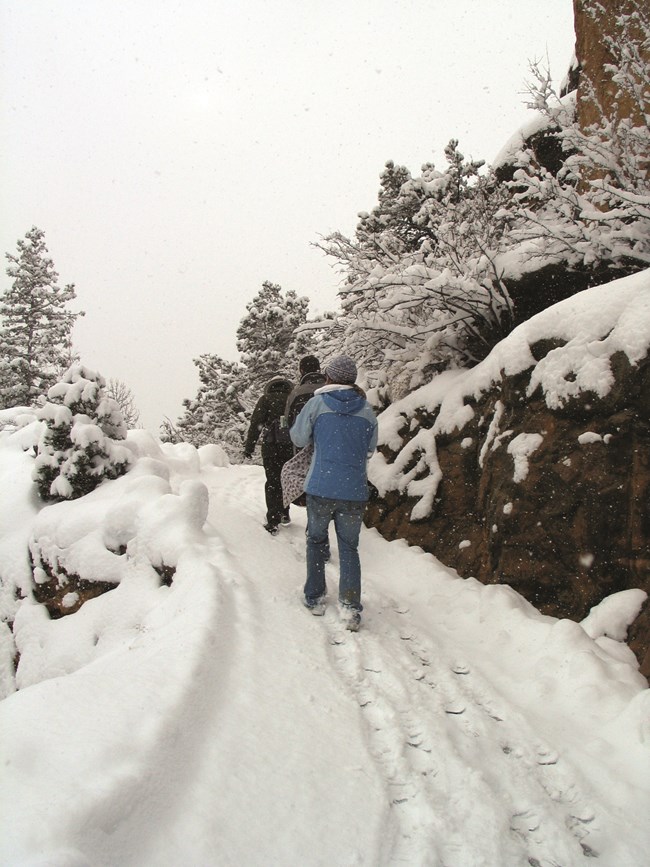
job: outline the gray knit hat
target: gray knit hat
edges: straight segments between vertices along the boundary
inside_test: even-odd
[[[327,365],[325,369],[325,373],[333,383],[342,384],[353,384],[357,376],[357,368],[353,359],[345,355],[341,355],[333,358]]]

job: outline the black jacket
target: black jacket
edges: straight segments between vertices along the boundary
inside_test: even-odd
[[[288,429],[281,432],[280,419],[284,412],[287,397],[293,385],[289,380],[283,377],[275,377],[267,383],[264,393],[258,401],[253,412],[244,447],[244,453],[252,453],[261,433],[265,444],[286,444],[291,442],[288,433]]]

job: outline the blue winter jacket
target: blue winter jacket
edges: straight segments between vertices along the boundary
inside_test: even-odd
[[[314,454],[305,482],[304,489],[306,493],[325,498],[358,501],[366,501],[368,497],[367,474],[366,467],[368,458],[377,446],[377,422],[372,409],[367,401],[352,388],[340,387],[335,390],[319,390],[304,406],[290,431],[291,439],[297,447],[303,448],[313,442]]]

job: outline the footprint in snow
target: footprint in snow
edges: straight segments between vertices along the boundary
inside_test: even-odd
[[[469,666],[461,662],[458,662],[451,665],[451,670],[454,674],[461,675],[469,675],[470,671]]]

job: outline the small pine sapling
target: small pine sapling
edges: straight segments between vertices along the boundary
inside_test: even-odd
[[[45,428],[38,444],[34,475],[39,494],[43,500],[76,499],[92,491],[105,479],[114,479],[127,472],[131,463],[131,451],[122,443],[126,437],[127,430],[118,403],[105,394],[105,380],[98,374],[77,363],[67,370],[62,380],[48,391],[48,401],[38,414],[45,423]]]

